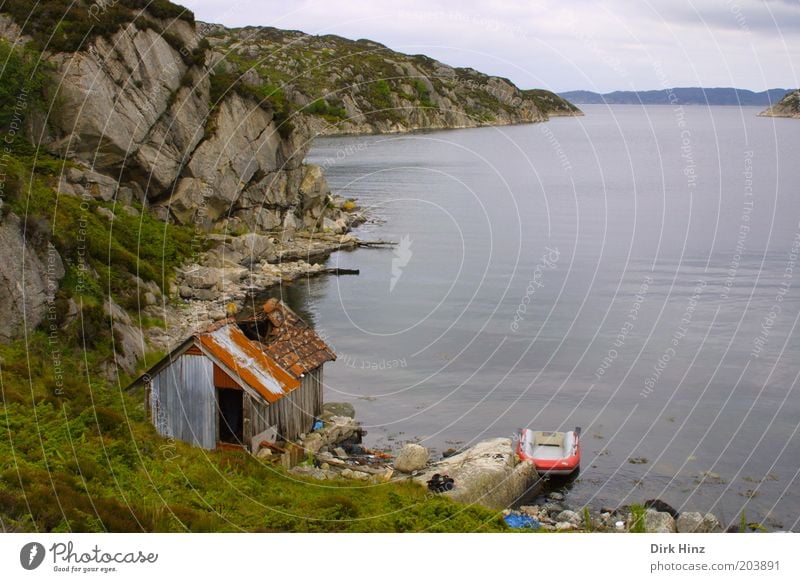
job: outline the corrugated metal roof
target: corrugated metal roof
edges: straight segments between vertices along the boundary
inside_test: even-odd
[[[298,377],[288,372],[259,348],[259,344],[248,339],[234,322],[225,322],[225,324],[211,329],[204,333],[197,334],[196,338],[204,352],[221,366],[230,376],[255,390],[269,402],[275,402],[301,385]]]

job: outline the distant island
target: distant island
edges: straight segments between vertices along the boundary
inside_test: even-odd
[[[779,102],[763,111],[758,115],[764,117],[783,117],[800,119],[800,89],[787,93]]]
[[[778,103],[787,93],[790,89],[776,88],[760,92],[734,88],[718,88],[683,87],[679,88],[671,88],[669,93],[663,89],[640,91],[616,91],[602,94],[590,91],[578,90],[559,93],[559,96],[570,102],[577,104],[670,104],[670,94],[674,95],[673,99],[677,98],[678,103],[686,105],[724,105],[757,106],[767,107]]]

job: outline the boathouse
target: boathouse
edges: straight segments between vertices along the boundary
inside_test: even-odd
[[[306,323],[281,301],[271,298],[255,316],[241,320],[225,319],[191,336],[150,369],[133,384],[145,386],[145,404],[151,420],[160,434],[207,449],[243,446],[252,451],[253,439],[274,429],[279,440],[293,440],[309,430],[323,409],[323,366],[336,358],[332,350]]]

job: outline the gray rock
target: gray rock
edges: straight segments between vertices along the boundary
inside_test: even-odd
[[[3,297],[0,301],[0,341],[9,341],[19,336],[24,329],[32,330],[43,322],[48,315],[48,309],[55,309],[53,299],[65,274],[63,262],[55,247],[47,243],[38,248],[30,243],[23,234],[21,221],[13,212],[0,219],[0,248],[3,252],[4,260],[0,261],[0,287]]]
[[[708,533],[719,533],[723,531],[723,529],[719,521],[716,516],[710,513],[706,513],[703,518],[702,531]]]
[[[240,255],[245,259],[248,258],[256,262],[263,260],[271,261],[275,259],[276,255],[275,245],[270,237],[254,233],[249,233],[232,239],[230,245],[232,250]]]
[[[558,531],[567,531],[576,529],[579,527],[575,523],[565,521],[561,522],[557,522],[554,528]]]
[[[144,356],[145,346],[144,335],[141,329],[133,323],[129,315],[118,305],[112,300],[107,300],[104,305],[104,310],[111,318],[115,341],[114,346],[114,358],[117,366],[129,374],[133,373],[136,369],[136,362]]]
[[[531,488],[538,476],[533,465],[528,462],[517,462],[511,448],[511,438],[496,438],[480,442],[462,452],[429,465],[414,481],[424,486],[434,473],[447,474],[455,480],[455,489],[444,494],[454,500],[463,503],[478,503],[487,507],[501,509],[507,507]]]
[[[541,505],[541,510],[542,510],[548,513],[553,513],[557,514],[566,509],[564,505],[560,503],[551,501],[552,502],[547,502]]]
[[[396,457],[394,465],[397,470],[406,473],[411,473],[425,468],[429,459],[429,452],[425,447],[412,443],[406,444]]]
[[[647,509],[645,515],[645,530],[649,533],[676,533],[676,524],[674,519],[669,513],[656,511],[651,509]]]
[[[338,416],[351,418],[355,418],[355,410],[353,405],[349,403],[344,403],[330,402],[324,404],[322,414],[323,419],[327,417]]]
[[[102,216],[112,222],[115,218],[115,215],[113,211],[104,207],[99,207],[96,209],[96,213],[101,216]]]
[[[702,531],[703,521],[703,515],[698,512],[681,512],[676,522],[676,528],[678,533],[699,533]]]
[[[580,514],[570,510],[564,510],[559,513],[555,518],[556,522],[567,522],[578,525],[582,522],[582,518]]]
[[[348,458],[348,455],[343,448],[339,447],[335,447],[337,448],[334,448],[334,453],[337,457],[341,459],[345,459]]]
[[[558,492],[554,491],[552,491],[546,496],[550,499],[551,499],[555,501],[561,501],[564,499],[564,495]]]

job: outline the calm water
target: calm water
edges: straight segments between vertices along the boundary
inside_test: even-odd
[[[362,269],[359,277],[323,278],[289,288],[290,299],[308,315],[336,349],[340,359],[327,369],[326,399],[353,401],[374,445],[395,445],[414,438],[439,451],[490,437],[509,435],[519,426],[558,430],[581,426],[584,432],[582,473],[567,496],[571,504],[611,505],[658,497],[683,510],[712,510],[726,522],[735,522],[743,509],[749,520],[766,519],[772,527],[800,530],[800,437],[800,331],[800,263],[793,263],[800,248],[800,121],[756,118],[757,109],[650,106],[587,106],[584,119],[555,119],[548,124],[402,135],[318,140],[309,160],[325,166],[333,191],[356,197],[378,221],[360,228],[359,236],[404,241],[397,250],[362,250],[334,255],[329,263]]]

